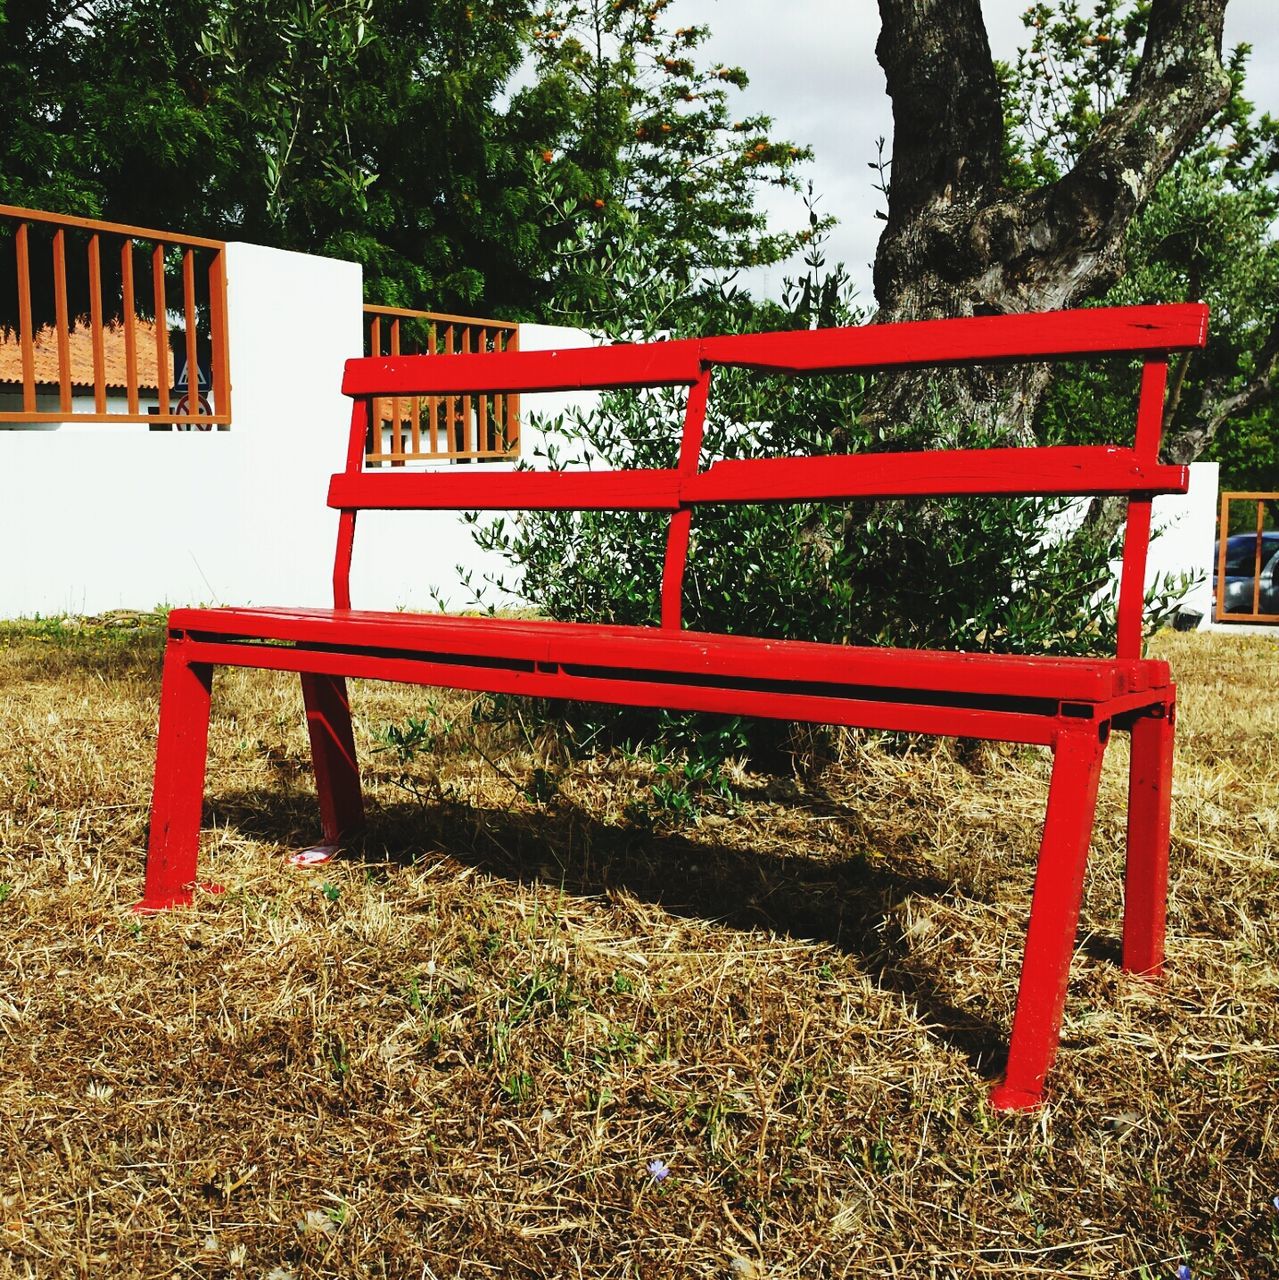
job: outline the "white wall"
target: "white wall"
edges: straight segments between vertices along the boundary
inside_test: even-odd
[[[49,431],[0,431],[0,617],[44,615],[195,603],[329,605],[337,515],[324,504],[330,474],[343,466],[351,403],[339,392],[343,362],[362,351],[362,281],[360,267],[350,263],[235,243],[227,247],[229,338],[233,423],[227,432],[152,432],[142,427],[76,424]],[[358,517],[352,578],[353,604],[365,608],[432,608],[436,592],[453,608],[471,603],[459,580],[458,566],[467,566],[477,582],[504,569],[500,559],[479,555],[468,528],[456,513],[368,512]],[[1188,497],[1156,499],[1155,523],[1166,530],[1151,546],[1150,577],[1164,570],[1200,572],[1205,580],[1187,604],[1208,615],[1217,481],[1215,464],[1196,464]],[[522,455],[531,462],[544,442],[532,422],[595,402],[591,393],[522,398]],[[520,336],[524,350],[590,345],[585,333],[555,326],[525,325]]]
[[[357,264],[232,242],[227,248],[228,333],[233,419],[230,431],[150,432],[146,424],[66,424],[0,432],[0,617],[17,617],[197,603],[331,605],[331,577],[338,516],[325,503],[329,476],[344,465],[351,402],[339,392],[343,363],[362,351],[362,273]],[[352,585],[355,604],[365,608],[430,607],[433,586],[455,605],[464,604],[455,566],[465,562],[480,576],[486,565],[457,514],[375,512],[360,517]],[[590,339],[576,330],[533,325],[520,328],[524,349],[587,345]],[[557,413],[581,396],[537,397],[546,412]],[[524,426],[525,457],[538,445],[537,433]]]
[[[118,607],[148,608],[157,604],[268,602],[326,604],[335,521],[323,504],[327,475],[341,464],[348,408],[339,390],[342,361],[361,350],[362,271],[354,264],[234,243],[227,247],[229,336],[234,424],[229,432],[155,432],[126,425],[70,425],[55,431],[0,433],[0,616],[96,612]]]
[[[1190,468],[1190,486],[1187,495],[1164,495],[1156,497],[1152,505],[1152,529],[1155,535],[1151,541],[1146,578],[1148,587],[1160,574],[1189,574],[1200,579],[1181,602],[1181,609],[1201,614],[1201,627],[1207,625],[1211,614],[1213,555],[1218,509],[1218,463],[1193,463]]]

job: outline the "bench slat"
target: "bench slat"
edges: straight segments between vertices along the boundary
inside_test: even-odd
[[[503,659],[586,667],[614,667],[648,671],[887,687],[1065,700],[1098,701],[1159,687],[1169,682],[1166,661],[1073,658],[830,645],[822,643],[644,627],[503,618],[320,609],[225,608],[173,610],[168,627],[200,637],[324,643],[392,651],[462,655],[487,660]]]
[[[346,361],[342,390],[347,396],[432,395],[587,390],[692,385],[701,373],[700,339],[644,344],[627,344],[542,351],[516,351],[463,354],[357,358]]]
[[[330,484],[328,504],[338,509],[429,510],[569,509],[674,511],[695,504],[949,495],[1011,494],[1031,496],[1187,492],[1189,473],[1187,467],[1142,463],[1133,450],[1104,446],[1078,446],[733,460],[716,462],[706,471],[684,478],[675,470],[540,472],[409,472],[334,474]]]
[[[782,373],[814,373],[840,370],[966,364],[1127,353],[1156,353],[1201,348],[1206,342],[1208,310],[1205,304],[1191,303],[932,320],[820,330],[703,338],[702,358],[712,363]]]
[[[1111,354],[1176,352],[1204,346],[1208,313],[1204,304],[1183,304],[922,321],[821,330],[723,336],[644,344],[624,344],[553,351],[359,358],[347,361],[342,391],[351,396],[476,394],[692,385],[704,365],[735,366],[776,373],[813,373],[845,370],[969,364]]]
[[[680,506],[680,474],[675,470],[462,472],[453,468],[446,472],[368,474],[336,473],[331,479],[327,505],[338,509],[427,510],[638,510],[677,511]]]
[[[720,461],[683,484],[682,498],[690,503],[810,500],[869,497],[887,498],[944,495],[1012,494],[1030,496],[1067,495],[1118,495],[1130,493],[1186,493],[1190,474],[1185,466],[1144,464],[1133,450],[1106,446],[996,448],[973,451],[942,451]]]

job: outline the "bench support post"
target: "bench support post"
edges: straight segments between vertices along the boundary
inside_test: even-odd
[[[1132,723],[1131,736],[1122,968],[1129,973],[1158,977],[1163,967],[1169,856],[1175,704],[1171,702]]]
[[[1056,1055],[1081,904],[1085,870],[1108,726],[1090,722],[1060,730],[1055,747],[1046,819],[1042,836],[1006,1073],[1003,1082],[990,1093],[991,1105],[999,1110],[1026,1110],[1040,1104],[1044,1080]]]
[[[213,665],[187,662],[181,653],[182,640],[170,641],[166,651],[161,690],[160,719],[144,891],[144,897],[133,909],[146,913],[191,903],[195,886],[205,776]]]
[[[345,679],[340,676],[303,673],[301,678],[325,843],[336,845],[364,828],[364,811]]]

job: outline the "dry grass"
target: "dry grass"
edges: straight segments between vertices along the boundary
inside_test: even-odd
[[[738,806],[709,802],[697,824],[642,819],[654,768],[615,757],[576,761],[462,696],[366,685],[355,691],[374,829],[364,852],[316,872],[291,871],[280,856],[316,835],[295,682],[254,673],[218,677],[204,864],[228,889],[191,912],[136,919],[158,683],[160,631],[145,618],[139,626],[45,624],[0,630],[0,1065],[0,1275],[28,1277],[484,1277],[1172,1276],[1184,1260],[1201,1276],[1279,1276],[1278,950],[1276,934],[1279,645],[1267,638],[1160,636],[1182,685],[1168,981],[1157,988],[1124,977],[1116,966],[1126,742],[1109,751],[1080,942],[1051,1104],[1038,1116],[995,1116],[982,1101],[1008,1026],[1048,763],[1039,751],[936,747],[903,756],[866,742],[810,777],[776,781],[743,772]],[[376,735],[432,708],[443,749],[403,767]]]

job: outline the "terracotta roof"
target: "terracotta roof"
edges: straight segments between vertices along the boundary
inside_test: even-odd
[[[103,327],[105,385],[116,390],[127,387],[125,335],[122,323],[116,323]],[[69,334],[71,380],[74,386],[91,388],[94,384],[94,372],[91,327],[78,324]],[[58,346],[56,328],[47,325],[34,334],[34,371],[36,384],[57,386],[59,382]],[[140,388],[155,389],[158,385],[156,351],[156,329],[152,322],[139,318],[135,323],[138,384]],[[21,348],[17,332],[3,329],[0,333],[0,383],[23,383]],[[169,367],[171,386],[173,370],[171,353]]]

